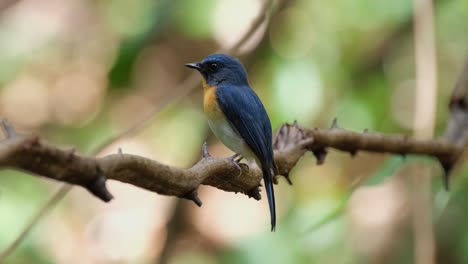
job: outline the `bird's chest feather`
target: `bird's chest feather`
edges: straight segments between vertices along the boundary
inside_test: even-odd
[[[212,86],[210,86],[204,81],[203,80],[204,96],[204,111],[206,115],[209,119],[220,119],[224,117],[218,103],[217,104],[216,93],[216,87]]]
[[[235,152],[247,156],[250,152],[247,146],[244,141],[237,133],[232,127],[229,122],[226,118],[218,104],[216,96],[216,87],[209,86],[203,81],[204,93],[204,111],[207,118],[209,126],[217,138],[223,142],[226,146]]]

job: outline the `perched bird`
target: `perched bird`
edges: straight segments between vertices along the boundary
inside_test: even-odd
[[[262,103],[254,91],[249,85],[246,70],[238,60],[225,54],[211,54],[198,63],[191,63],[184,65],[200,72],[203,78],[204,98],[204,111],[211,129],[217,138],[221,140],[226,146],[236,153],[233,157],[240,155],[250,163],[255,162],[262,169],[265,188],[269,205],[271,221],[271,230],[274,231],[276,224],[275,202],[273,185],[272,181],[277,172],[276,165],[273,158],[272,135],[271,123]]]

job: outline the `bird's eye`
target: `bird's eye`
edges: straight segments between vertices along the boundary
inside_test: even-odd
[[[218,64],[216,63],[211,63],[209,66],[210,70],[214,72],[215,71],[218,69]]]

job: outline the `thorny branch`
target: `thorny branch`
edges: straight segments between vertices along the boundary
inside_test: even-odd
[[[106,179],[112,179],[131,184],[164,195],[176,196],[194,201],[197,205],[201,206],[201,201],[198,197],[197,190],[201,184],[215,187],[225,191],[242,193],[257,200],[261,199],[259,189],[262,177],[259,169],[241,165],[241,170],[231,161],[225,158],[212,157],[206,153],[202,159],[190,168],[180,168],[169,166],[141,156],[122,153],[113,154],[100,158],[79,155],[72,150],[64,150],[45,142],[34,136],[23,136],[15,133],[13,128],[7,123],[3,122],[3,130],[8,131],[6,139],[0,143],[0,167],[6,167],[29,172],[33,174],[84,187],[103,201],[111,200],[112,196],[106,187]],[[430,155],[438,159],[450,169],[463,149],[444,140],[436,140],[424,141],[401,136],[394,136],[368,132],[358,133],[345,130],[338,127],[335,119],[331,129],[310,129],[302,127],[295,123],[283,125],[276,134],[274,139],[275,159],[279,170],[279,174],[285,176],[290,182],[289,173],[298,161],[307,151],[311,151],[317,158],[318,163],[323,163],[328,147],[348,152],[354,155],[358,151],[366,151],[382,153]],[[203,151],[206,152],[206,144]]]

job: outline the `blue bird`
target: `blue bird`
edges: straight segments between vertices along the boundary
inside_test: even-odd
[[[211,129],[217,138],[221,140],[224,144],[238,155],[246,159],[250,164],[254,162],[262,169],[264,182],[270,211],[271,223],[271,230],[275,231],[276,221],[275,201],[272,181],[277,172],[273,156],[271,123],[263,105],[259,98],[249,85],[246,70],[238,60],[225,54],[211,54],[198,63],[189,63],[184,66],[195,69],[202,75],[204,92],[204,111]]]

